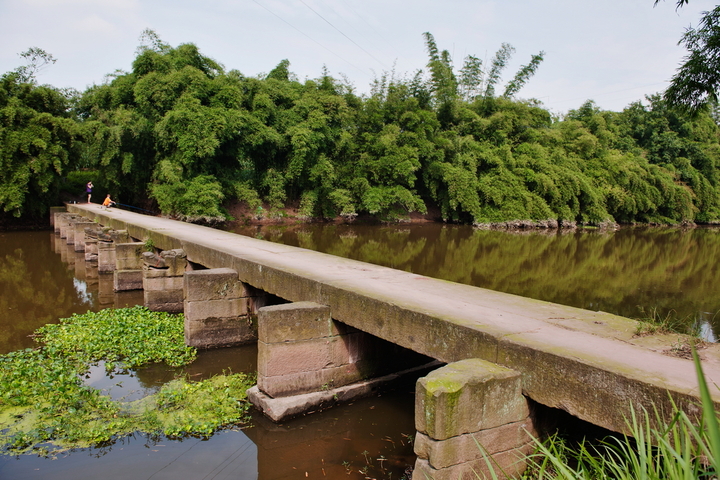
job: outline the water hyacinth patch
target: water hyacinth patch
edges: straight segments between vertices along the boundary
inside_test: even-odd
[[[123,309],[108,309],[95,313],[88,313],[63,319],[57,324],[49,324],[37,330],[37,340],[45,345],[45,349],[86,364],[105,360],[110,369],[115,361],[128,369],[151,363],[164,362],[171,366],[181,366],[189,364],[195,359],[196,350],[185,345],[182,315],[173,315],[162,312],[153,312],[144,307],[135,307]]]
[[[92,365],[104,360],[109,370],[122,370],[162,361],[171,366],[187,365],[195,359],[196,350],[183,344],[183,316],[152,312],[140,306],[127,309],[111,309],[72,317],[38,329],[35,339],[43,346],[10,353],[0,357],[0,451],[7,454],[34,453],[44,454],[63,449],[94,446],[134,432],[143,432],[173,436],[191,435],[209,435],[222,426],[243,424],[249,407],[244,393],[254,382],[253,377],[243,374],[222,374],[200,382],[190,382],[182,377],[165,385],[156,394],[131,402],[113,400],[97,389],[85,385],[82,379]]]

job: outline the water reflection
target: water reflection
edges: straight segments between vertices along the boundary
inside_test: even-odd
[[[26,336],[44,324],[56,322],[59,317],[68,317],[73,313],[82,313],[93,308],[93,299],[87,295],[78,295],[78,288],[83,289],[82,281],[74,277],[74,250],[69,257],[67,246],[58,241],[52,243],[48,241],[49,232],[10,232],[0,234],[0,316],[0,353],[33,346],[33,340]],[[68,263],[64,263],[55,251],[61,251]]]
[[[101,449],[79,451],[65,454],[55,458],[29,457],[25,456],[18,458],[0,456],[0,478],[11,479],[74,480],[79,478],[130,479],[176,480],[181,479],[211,479],[258,480],[257,451],[254,443],[241,431],[225,431],[217,434],[212,442],[197,438],[188,438],[181,441],[165,441],[139,434],[121,439],[111,446]]]
[[[720,251],[720,229],[623,228],[617,231],[603,232],[595,230],[510,232],[479,230],[464,226],[425,224],[404,226],[332,225],[277,226],[237,228],[237,233],[350,258],[456,282],[597,311],[603,311],[636,318],[654,309],[663,316],[672,311],[690,323],[694,322],[712,338],[711,329],[717,336],[720,310],[720,273],[716,260]]]

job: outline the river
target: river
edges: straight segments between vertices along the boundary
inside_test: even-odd
[[[672,313],[713,341],[718,331],[717,313],[720,309],[719,274],[716,261],[720,247],[720,229],[691,229],[625,228],[610,232],[591,230],[511,233],[448,225],[424,224],[392,226],[344,225],[314,225],[236,228],[238,233],[472,285],[593,310],[600,310],[639,318],[655,310],[662,316]],[[69,451],[53,458],[0,456],[0,479],[130,478],[145,479],[184,478],[283,479],[306,478],[399,478],[414,461],[410,440],[413,434],[413,389],[410,385],[395,392],[276,425],[255,414],[251,428],[220,431],[209,439],[189,438],[177,441],[137,434],[102,448]],[[34,346],[30,334],[39,326],[76,313],[142,303],[142,292],[113,293],[111,275],[100,275],[83,261],[85,257],[50,232],[0,232],[0,353]],[[91,372],[89,383],[113,396],[146,395],[180,372],[157,364],[122,377],[106,378],[100,368]],[[200,378],[230,368],[234,371],[254,371],[257,349],[250,347],[204,351],[186,373]]]

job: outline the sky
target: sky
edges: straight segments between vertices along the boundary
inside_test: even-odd
[[[38,83],[84,90],[90,86],[104,83],[112,72],[131,70],[143,30],[152,29],[170,46],[193,42],[203,54],[250,77],[269,72],[283,59],[290,60],[290,69],[301,80],[321,77],[324,67],[335,78],[345,77],[360,94],[369,92],[371,82],[386,73],[409,78],[419,69],[426,70],[428,58],[423,33],[430,32],[441,50],[449,50],[457,72],[467,55],[474,55],[488,64],[503,42],[511,44],[516,50],[500,82],[501,89],[537,52],[545,51],[545,61],[516,98],[535,98],[558,115],[579,107],[587,100],[594,100],[600,109],[618,111],[648,95],[663,91],[687,52],[678,42],[687,27],[697,25],[702,12],[716,7],[709,0],[691,0],[689,4],[676,10],[676,0],[662,0],[653,8],[653,0],[411,0],[0,0],[0,75],[25,64],[19,53],[36,46],[52,54],[58,61],[39,72]]]

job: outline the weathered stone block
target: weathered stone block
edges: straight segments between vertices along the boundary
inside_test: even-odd
[[[72,241],[67,242],[68,235],[71,229],[71,223],[77,220],[80,216],[76,214],[68,213],[59,215],[57,218],[60,220],[60,237],[66,239],[66,244],[72,244]]]
[[[143,265],[143,272],[144,306],[153,311],[161,311],[175,313],[179,313],[184,311],[184,279],[182,275],[178,276],[171,275],[170,269],[156,269]]]
[[[329,307],[310,302],[298,302],[265,307],[258,309],[258,336],[260,341],[267,343],[283,342],[321,338],[326,338],[337,334],[337,330],[331,317]]]
[[[233,318],[245,315],[247,311],[245,299],[239,298],[227,298],[229,299],[198,301],[189,301],[185,300],[185,304],[184,309],[186,318],[193,320],[199,320],[207,318]]]
[[[56,222],[56,215],[66,212],[66,207],[62,206],[51,206],[49,209],[49,215],[50,225],[53,226],[56,233],[59,233],[59,227]]]
[[[105,273],[113,272],[116,267],[115,246],[112,242],[97,241],[98,253],[98,272]]]
[[[433,468],[439,469],[458,464],[482,459],[484,454],[493,455],[533,443],[532,436],[537,435],[531,420],[528,418],[523,421],[511,423],[473,433],[464,434],[444,440],[435,440],[419,432],[415,436],[414,449],[419,458],[428,460]]]
[[[269,344],[261,341],[258,342],[258,374],[272,376],[314,371],[320,369],[346,365],[356,360],[357,355],[351,355],[346,339],[337,336],[328,338]]]
[[[179,290],[181,295],[181,299],[184,298],[183,291],[184,280],[182,275],[178,276],[173,276],[168,274],[168,270],[159,270],[145,267],[143,270],[143,290],[150,291]]]
[[[169,275],[178,276],[182,276],[187,269],[188,263],[184,250],[180,249],[173,249],[171,250],[162,251],[160,255],[164,258],[165,264],[169,272]]]
[[[143,266],[142,257],[142,253],[144,247],[142,243],[116,243],[115,248],[116,270],[142,270]]]
[[[168,290],[152,291],[144,290],[145,305],[149,308],[153,304],[179,303],[180,307],[179,311],[183,311],[183,294],[182,290]]]
[[[309,393],[347,385],[364,379],[365,361],[342,366],[330,367],[319,370],[276,376],[258,376],[258,387],[268,395],[274,398]]]
[[[417,430],[436,440],[443,440],[451,437],[524,420],[529,414],[527,402],[522,395],[521,377],[518,372],[478,359],[467,359],[447,365],[418,380],[416,387],[416,415],[415,422]]]
[[[74,250],[77,252],[85,252],[85,228],[95,225],[95,222],[83,221],[79,221],[73,224],[74,232]]]
[[[239,298],[244,296],[244,287],[238,278],[237,271],[227,268],[212,269],[191,271],[185,273],[185,298],[187,302],[217,300],[224,300],[230,298]]]
[[[107,233],[115,244],[129,243],[131,240],[129,233],[125,230],[120,230],[108,229]]]
[[[187,345],[202,348],[236,345],[254,341],[257,337],[256,329],[249,318],[209,318],[191,321],[186,315],[185,320],[185,341]]]
[[[257,330],[247,312],[247,300],[241,296],[245,289],[234,270],[225,268],[185,272],[184,287],[185,337],[187,345],[203,347],[221,346],[245,343],[257,339]]]
[[[113,273],[113,287],[115,292],[123,291],[138,290],[142,290],[143,286],[143,279],[142,270],[115,270]]]
[[[426,459],[417,458],[413,472],[412,480],[472,480],[496,478],[504,479],[517,478],[527,469],[526,455],[532,451],[533,445],[529,444],[524,447],[503,452],[493,455],[491,460],[480,459],[439,469],[433,468]],[[491,474],[488,460],[492,466],[493,470]]]

